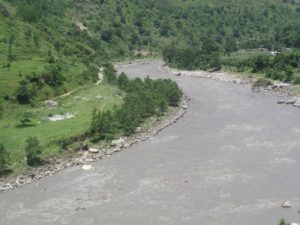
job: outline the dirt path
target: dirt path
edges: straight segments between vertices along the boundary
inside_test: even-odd
[[[71,95],[79,90],[80,90],[90,85],[83,85],[85,86],[81,86],[72,90],[71,90],[68,92],[56,97],[53,99],[51,100],[58,100],[56,99],[67,97]],[[100,68],[99,67],[98,79],[96,83],[94,84],[96,85],[100,85],[103,81],[104,77],[102,71],[104,69]]]
[[[109,225],[154,225],[158,224],[171,225],[197,225],[201,224],[214,225],[246,225],[261,224],[276,225],[282,217],[291,222],[299,222],[300,196],[300,175],[299,164],[300,160],[299,141],[300,130],[299,109],[285,105],[277,105],[278,97],[265,93],[252,92],[250,88],[230,82],[223,82],[197,77],[178,76],[158,70],[159,63],[146,63],[129,66],[119,67],[119,71],[123,71],[134,77],[170,78],[176,80],[191,99],[189,108],[185,116],[175,124],[162,131],[159,135],[148,141],[136,145],[110,158],[93,164],[93,170],[86,171],[79,167],[75,167],[65,170],[60,173],[6,193],[0,196],[0,225],[7,225],[45,225],[51,224],[88,225],[102,224]],[[285,201],[290,201],[293,207],[289,209],[282,209],[281,204]]]

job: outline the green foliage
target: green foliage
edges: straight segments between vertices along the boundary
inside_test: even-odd
[[[4,145],[0,144],[0,173],[6,171],[8,168],[9,163],[10,159],[10,155],[8,151],[5,149]]]
[[[283,81],[288,82],[292,81],[294,74],[293,68],[291,66],[287,66],[285,70],[285,80]]]
[[[211,40],[207,40],[203,45],[201,49],[196,49],[188,47],[176,47],[174,43],[170,45],[163,49],[163,57],[164,61],[171,65],[176,66],[177,68],[190,70],[197,69],[203,69],[205,70],[210,69],[219,70],[221,67],[220,55],[219,48],[216,43],[212,42]]]
[[[284,219],[281,219],[278,225],[291,225],[288,223],[286,223]]]
[[[285,80],[285,76],[284,72],[276,70],[277,69],[268,69],[265,75],[266,77],[274,80],[278,80],[283,81]]]
[[[135,131],[136,127],[140,125],[146,118],[155,115],[160,115],[166,111],[168,105],[173,106],[177,106],[182,96],[182,93],[176,83],[170,80],[152,80],[149,78],[142,80],[138,78],[130,81],[124,73],[118,77],[118,86],[127,93],[121,108],[114,111],[107,110],[102,112],[98,111],[93,111],[90,133],[95,141],[100,140],[109,140],[119,133],[123,133],[129,135]]]
[[[18,103],[23,104],[29,104],[31,101],[33,96],[32,95],[31,91],[29,90],[27,85],[25,84],[21,84],[19,88],[17,89],[16,94],[16,98],[18,102]]]
[[[4,109],[2,104],[0,100],[0,120],[2,118]]]
[[[39,164],[41,163],[41,159],[40,157],[43,151],[43,149],[40,143],[36,137],[32,137],[27,139],[26,140],[25,152],[26,154],[27,164],[30,166],[34,166]]]
[[[238,47],[235,39],[231,36],[227,36],[225,40],[225,44],[224,49],[226,54],[229,55],[233,52],[237,51],[238,49]]]
[[[294,80],[294,78],[299,72],[298,65],[300,61],[300,54],[299,50],[293,50],[289,50],[281,51],[274,56],[269,52],[260,52],[256,51],[256,55],[252,54],[245,58],[238,55],[234,57],[227,57],[227,59],[221,61],[225,66],[236,67],[240,71],[251,70],[251,72],[264,74],[266,78],[269,78],[274,80],[278,80],[286,82],[290,82]]]
[[[105,67],[103,73],[104,71],[104,77],[106,82],[112,84],[114,84],[117,80],[116,70],[115,69],[113,65],[112,64],[109,64],[105,65]]]
[[[265,87],[269,86],[273,84],[270,80],[263,78],[259,78],[253,85],[253,87]]]
[[[300,83],[300,76],[295,76],[293,79],[293,83],[297,85],[299,85]]]
[[[62,74],[62,69],[59,65],[55,64],[50,64],[45,67],[45,71],[42,76],[43,79],[46,84],[52,87],[54,87],[61,86],[65,80],[65,79]]]
[[[289,2],[279,2],[274,0],[250,1],[245,4],[243,0],[215,1],[189,1],[143,1],[129,0],[119,1],[93,0],[89,1],[57,0],[4,0],[1,5],[0,42],[0,58],[3,67],[0,68],[0,95],[16,93],[18,81],[22,79],[19,74],[27,75],[35,72],[39,75],[45,74],[46,85],[42,88],[27,86],[29,90],[34,91],[36,95],[33,100],[41,99],[41,96],[53,96],[81,85],[95,80],[95,72],[90,73],[89,64],[98,66],[110,60],[133,57],[137,51],[159,52],[167,46],[172,46],[164,51],[164,57],[170,63],[181,68],[215,70],[220,69],[223,62],[219,58],[224,54],[229,55],[237,49],[264,47],[271,49],[286,47],[299,47],[300,15],[296,10],[296,6]],[[73,74],[67,70],[56,71],[45,67],[56,64],[61,57],[66,65],[73,70]],[[81,71],[76,71],[79,62],[84,64]],[[239,67],[242,71],[245,67],[243,62]],[[173,49],[172,42],[177,43]]]
[[[267,55],[260,55],[256,57],[253,60],[253,71],[254,73],[263,71],[271,66],[271,61],[270,63],[271,57]]]
[[[123,71],[119,76],[117,80],[117,84],[121,90],[127,91],[126,90],[126,89],[129,85],[129,80],[127,76]]]

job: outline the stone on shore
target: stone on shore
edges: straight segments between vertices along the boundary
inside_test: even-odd
[[[94,154],[99,153],[99,149],[93,148],[89,148],[88,152],[89,150],[89,152]]]
[[[58,107],[58,102],[51,100],[46,100],[44,103],[45,106],[49,108],[54,108]]]
[[[292,206],[292,204],[288,201],[284,202],[281,206],[283,208],[291,208]]]

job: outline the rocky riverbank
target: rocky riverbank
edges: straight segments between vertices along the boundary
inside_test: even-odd
[[[83,150],[79,153],[81,157],[76,157],[65,159],[55,158],[51,160],[51,163],[31,170],[23,174],[4,177],[0,178],[0,193],[22,186],[41,179],[47,176],[51,176],[65,169],[75,166],[82,166],[83,169],[87,168],[91,168],[90,164],[99,160],[103,159],[123,150],[133,145],[147,140],[152,138],[165,128],[177,122],[185,113],[189,106],[189,98],[184,95],[178,107],[174,108],[170,108],[169,112],[164,116],[155,120],[144,126],[138,128],[136,134],[129,137],[125,137],[112,141],[109,147],[100,149],[90,149]]]
[[[272,84],[265,86],[261,86],[257,87],[255,84],[259,78],[255,77],[241,76],[239,74],[235,74],[230,72],[222,71],[211,72],[198,70],[196,71],[190,71],[182,70],[171,68],[166,65],[162,63],[159,69],[164,72],[171,73],[177,76],[194,76],[199,77],[216,80],[216,81],[229,82],[240,84],[252,89],[252,91],[257,92],[266,92],[283,98],[276,103],[281,104],[285,104],[294,106],[300,109],[300,95],[294,93],[292,90],[295,85],[288,83],[284,83],[276,81]]]

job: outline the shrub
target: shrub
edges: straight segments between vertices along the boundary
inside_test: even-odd
[[[0,120],[2,118],[3,114],[3,107],[1,103],[0,104]]]
[[[40,143],[36,137],[32,137],[27,139],[26,138],[25,154],[26,152],[27,163],[29,166],[33,166],[37,165],[41,163],[41,160],[40,155],[42,154],[43,150],[42,145],[41,147]]]
[[[283,71],[280,71],[276,69],[269,69],[266,73],[266,77],[271,79],[276,80],[284,81],[286,77]]]
[[[300,76],[295,76],[293,79],[293,83],[297,85],[299,85],[300,83]]]
[[[113,65],[111,64],[107,64],[104,69],[104,77],[106,82],[112,84],[116,82],[117,80],[116,70],[115,69]]]
[[[0,146],[0,172],[6,171],[8,168],[10,155],[2,144]]]
[[[285,71],[285,82],[289,82],[292,81],[294,73],[293,72],[293,68],[290,66],[288,66]]]
[[[253,87],[265,87],[269,86],[273,84],[270,80],[263,78],[259,78],[258,80],[254,82]]]
[[[268,68],[269,68],[270,64],[270,57],[265,55],[260,55],[254,58],[253,59],[253,72],[259,72],[264,70]]]
[[[31,92],[26,85],[22,85],[17,89],[16,94],[16,98],[19,104],[28,104],[30,103],[32,98],[32,94]]]

